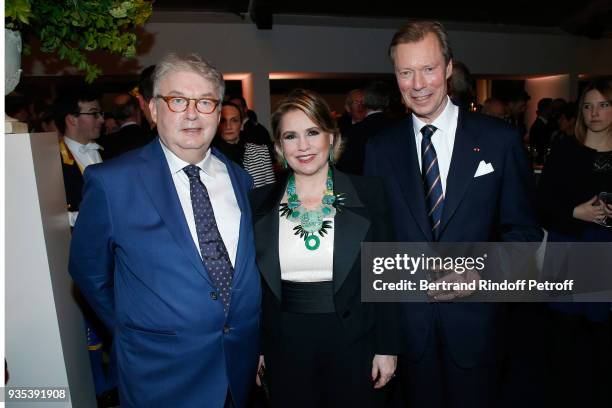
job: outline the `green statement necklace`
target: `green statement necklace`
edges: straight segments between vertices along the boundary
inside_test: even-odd
[[[324,237],[328,230],[332,228],[332,222],[323,218],[333,218],[339,206],[345,198],[340,195],[334,195],[333,188],[332,170],[330,168],[327,175],[326,188],[320,205],[313,210],[309,210],[304,207],[298,197],[295,185],[295,178],[293,174],[290,175],[286,190],[288,199],[288,203],[281,203],[280,208],[280,214],[292,222],[298,224],[293,230],[295,231],[294,235],[304,239],[305,246],[309,250],[315,250],[319,248],[320,244],[320,237]]]

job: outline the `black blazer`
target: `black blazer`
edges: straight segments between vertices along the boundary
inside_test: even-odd
[[[542,231],[538,226],[533,201],[535,189],[533,175],[519,137],[513,129],[500,120],[460,110],[445,194],[440,230],[439,242],[539,242],[542,238]],[[500,358],[498,345],[503,339],[505,305],[495,303],[478,303],[444,302],[440,303],[403,303],[400,308],[400,328],[406,347],[406,354],[411,360],[418,361],[424,354],[437,314],[440,320],[445,341],[455,362],[462,367],[472,367]],[[365,175],[381,177],[390,201],[389,211],[393,219],[397,242],[432,242],[433,238],[426,208],[425,197],[416,149],[416,142],[411,115],[370,139],[366,149]],[[477,168],[484,163],[490,163],[494,171],[475,178]]]
[[[379,242],[392,240],[393,235],[382,185],[377,179],[349,175],[334,169],[334,193],[343,193],[346,199],[335,217],[333,273],[334,300],[338,317],[346,329],[350,341],[356,340],[365,335],[373,336],[375,354],[398,355],[399,344],[397,324],[396,305],[389,303],[362,303],[360,287],[361,242]],[[278,251],[279,205],[286,188],[287,176],[285,175],[276,183],[256,189],[251,193],[251,202],[253,213],[257,263],[262,276],[262,338],[264,345],[263,354],[267,356],[279,347],[278,340],[282,331],[281,316],[281,274]]]
[[[140,126],[136,124],[131,124],[121,128],[116,132],[111,134],[105,135],[99,139],[98,143],[103,146],[106,157],[108,159],[116,157],[128,151],[136,149],[144,146],[152,141],[156,135],[152,135]]]
[[[369,138],[374,136],[386,128],[390,122],[385,116],[383,112],[377,112],[369,115],[360,122],[348,128],[346,132],[342,134],[346,144],[343,152],[337,164],[337,168],[342,171],[350,174],[363,175],[363,169],[365,157],[365,147]]]
[[[60,156],[62,163],[62,170],[66,196],[67,208],[68,211],[79,211],[80,204],[82,199],[82,193],[84,184],[82,172],[72,154],[62,138],[59,142],[60,146]],[[100,154],[103,160],[107,159],[105,152],[101,149]]]

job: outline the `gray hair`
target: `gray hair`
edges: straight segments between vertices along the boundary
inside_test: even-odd
[[[169,73],[180,71],[190,71],[200,75],[205,79],[210,81],[217,90],[219,100],[223,100],[225,88],[225,83],[222,74],[213,65],[202,59],[200,55],[194,53],[183,55],[171,53],[165,56],[155,67],[153,74],[153,96],[158,95],[161,81]]]
[[[370,83],[365,87],[363,91],[364,97],[364,104],[367,109],[374,110],[383,110],[387,108],[389,104],[390,96],[390,88],[385,82],[381,81],[375,81]]]

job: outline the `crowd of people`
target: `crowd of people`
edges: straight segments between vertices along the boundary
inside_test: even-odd
[[[546,98],[537,102],[537,119],[527,131],[523,117],[529,97],[523,92],[506,99],[487,99],[479,114],[472,109],[468,67],[454,61],[449,38],[440,22],[414,21],[396,31],[388,50],[406,112],[400,116],[390,105],[390,85],[377,81],[347,93],[344,116],[338,120],[323,97],[311,90],[296,89],[283,98],[273,112],[270,134],[241,96],[226,95],[222,74],[199,56],[170,54],[142,72],[137,91],[118,95],[113,102],[112,115],[104,117],[99,96],[88,89],[64,93],[40,118],[41,127],[51,115],[58,134],[72,236],[69,271],[81,293],[99,406],[146,407],[395,407],[610,406],[611,358],[610,303],[572,303],[537,305],[465,302],[474,293],[459,290],[431,293],[429,301],[418,303],[362,303],[361,244],[367,242],[541,242],[546,229],[548,242],[612,242],[612,84],[600,80],[585,86],[577,103]],[[454,276],[457,281],[470,282],[481,278],[476,271]],[[541,373],[540,383],[522,381],[528,371]],[[544,167],[536,187],[533,166]],[[540,347],[537,333],[551,340]]]

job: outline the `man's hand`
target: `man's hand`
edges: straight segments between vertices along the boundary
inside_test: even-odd
[[[376,354],[373,360],[371,378],[373,382],[376,381],[374,385],[374,389],[379,389],[385,386],[393,377],[396,369],[397,361],[397,356],[393,355],[380,355]]]
[[[434,283],[440,283],[444,282],[451,283],[465,283],[478,282],[481,278],[479,273],[473,269],[467,269],[462,273],[458,273],[452,270],[441,278],[437,279]],[[462,298],[470,295],[475,292],[472,290],[453,290],[449,291],[439,290],[430,290],[427,295],[438,301],[450,301],[456,298]]]

